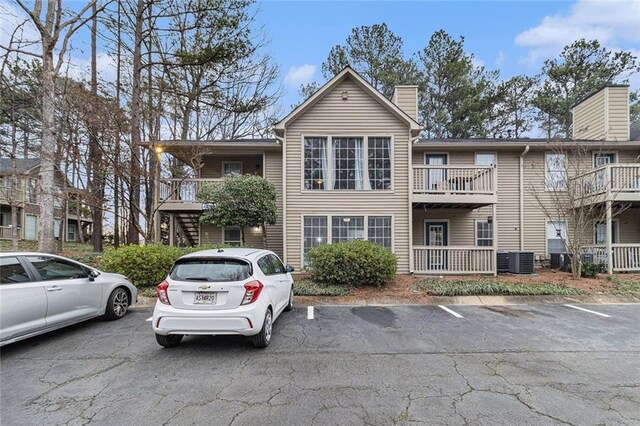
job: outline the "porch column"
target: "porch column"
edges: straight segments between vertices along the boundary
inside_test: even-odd
[[[607,263],[607,273],[612,275],[613,271],[613,266],[612,243],[612,201],[607,199],[606,204],[606,241]]]
[[[153,215],[154,235],[154,242],[158,244],[161,240],[161,226],[160,219],[161,217],[159,208],[161,199],[160,192],[161,165],[161,158],[159,152],[156,159],[156,178],[154,184],[154,208],[155,210]]]
[[[170,212],[169,217],[169,246],[174,246],[175,244],[175,237],[174,218],[174,214]]]
[[[497,205],[495,202],[492,206],[492,225],[493,247],[493,252],[492,256],[493,264],[493,270],[494,276],[497,276],[497,259],[498,237],[498,230],[497,209]]]

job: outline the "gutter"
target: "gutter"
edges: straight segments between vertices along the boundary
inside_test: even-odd
[[[520,246],[520,251],[524,251],[524,158],[530,150],[530,146],[528,144],[520,155],[519,164],[519,216],[520,214],[519,222],[519,226],[520,236],[519,240]]]

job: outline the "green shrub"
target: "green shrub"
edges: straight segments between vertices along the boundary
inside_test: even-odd
[[[446,281],[434,279],[425,279],[415,283],[413,287],[418,291],[428,292],[430,294],[442,296],[494,295],[568,295],[585,294],[582,290],[575,288],[558,284],[546,283],[506,283],[487,280],[485,281],[460,280],[452,281]]]
[[[99,260],[103,253],[97,252],[91,252],[87,253],[81,253],[71,254],[67,256],[72,259],[90,266],[98,267]]]
[[[106,272],[118,273],[127,276],[136,286],[141,287],[156,286],[165,279],[172,265],[178,258],[184,254],[184,250],[179,248],[160,244],[143,246],[130,245],[111,250],[103,254],[99,259],[98,268]]]
[[[299,296],[344,296],[350,294],[350,288],[343,285],[330,285],[318,283],[314,281],[305,279],[294,282],[294,293]]]
[[[600,273],[605,273],[607,270],[607,265],[600,263],[585,263],[582,265],[581,276],[584,277],[596,277]]]
[[[315,281],[326,284],[361,286],[365,285],[382,286],[390,282],[395,276],[397,269],[397,260],[395,255],[390,251],[375,243],[368,241],[353,241],[322,245],[314,248],[308,253],[311,266],[311,278]]]

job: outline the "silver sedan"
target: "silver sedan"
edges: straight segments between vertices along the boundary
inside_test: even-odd
[[[102,316],[107,319],[119,319],[125,315],[130,305],[137,301],[137,288],[123,275],[102,272],[81,263],[59,256],[41,253],[16,253],[0,253],[0,346],[93,318]]]

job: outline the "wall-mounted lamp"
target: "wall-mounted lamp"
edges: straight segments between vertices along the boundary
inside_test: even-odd
[[[490,224],[492,224],[493,220],[493,218],[491,215],[487,217],[487,222]]]
[[[556,235],[557,237],[561,237],[561,231],[560,229],[556,229]]]
[[[154,147],[154,152],[157,154],[162,154],[164,151],[164,147],[160,145],[158,145]]]
[[[344,217],[343,220],[344,223],[349,223],[351,219],[350,217]]]
[[[342,94],[342,100],[348,100],[348,91],[343,91]]]

